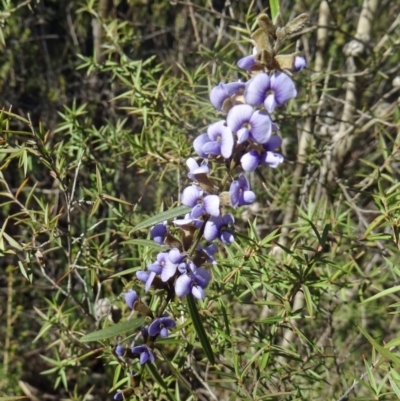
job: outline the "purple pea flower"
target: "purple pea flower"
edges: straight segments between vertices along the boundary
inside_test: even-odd
[[[146,283],[146,281],[147,281],[149,277],[149,273],[145,271],[139,271],[135,273],[137,274],[136,275],[137,279],[144,283]]]
[[[211,278],[210,273],[206,270],[202,268],[197,268],[192,262],[188,264],[188,266],[186,273],[184,273],[176,280],[175,287],[175,292],[178,297],[182,297],[192,293],[195,298],[199,299],[204,299],[205,297],[204,288],[206,288]]]
[[[238,67],[247,71],[251,71],[252,67],[253,67],[257,64],[256,63],[254,55],[250,55],[242,58],[237,62],[237,65]]]
[[[125,352],[125,348],[123,346],[119,345],[117,345],[115,349],[115,352],[118,356],[123,357]]]
[[[122,392],[118,392],[114,395],[113,399],[116,401],[123,401],[124,399],[123,394]]]
[[[245,205],[249,205],[253,204],[256,198],[255,194],[250,188],[249,182],[247,178],[244,174],[240,174],[238,180],[232,181],[229,192],[232,207],[235,207]]]
[[[151,286],[154,279],[157,274],[161,275],[164,268],[170,268],[171,262],[168,257],[168,252],[162,252],[157,255],[157,261],[152,264],[146,266],[150,272],[147,277],[145,286],[145,290],[148,291]],[[137,272],[136,276],[139,280],[144,281],[145,275],[146,272]]]
[[[218,238],[222,242],[225,244],[230,244],[234,242],[233,228],[234,224],[234,218],[231,214],[227,214],[223,216],[214,217],[210,217],[205,226],[204,233],[204,238],[208,241],[212,241]]]
[[[146,345],[139,345],[141,346],[136,346],[132,348],[132,353],[136,354],[140,354],[140,362],[142,365],[149,361],[153,364],[155,360],[154,355],[151,349]]]
[[[126,294],[125,292],[125,301],[127,305],[132,310],[135,303],[139,298],[136,292],[131,289],[130,288]]]
[[[196,182],[198,181],[196,178],[196,174],[209,174],[210,170],[206,163],[207,162],[203,160],[202,164],[200,165],[198,164],[194,158],[189,158],[186,162],[187,167],[189,168],[188,177],[191,180]]]
[[[203,197],[204,192],[196,185],[192,185],[184,189],[181,198],[181,203],[186,206],[193,208],[191,214],[192,218],[196,219],[204,214],[208,214],[212,216],[218,216],[220,213],[219,207],[220,205],[220,198],[216,195],[208,195]]]
[[[272,127],[272,123],[270,117],[266,112],[257,110],[256,112],[250,105],[237,105],[230,109],[227,118],[227,124],[231,131],[237,134],[239,144],[249,139],[257,143],[262,144],[268,142],[271,135]]]
[[[307,65],[305,58],[300,56],[295,56],[294,64],[292,69],[289,71],[293,72],[297,72],[303,70]]]
[[[182,255],[178,248],[172,248],[168,253],[168,259],[169,263],[166,263],[163,268],[161,272],[161,277],[162,281],[166,282],[167,281],[172,277],[173,277],[176,272],[178,265],[183,261],[186,256],[187,255]]]
[[[271,75],[270,77],[267,73],[261,73],[257,75],[248,82],[246,86],[246,90],[244,96],[247,104],[254,107],[258,107],[263,104],[266,110],[271,113],[277,106],[285,104],[290,99],[296,97],[297,93],[294,82],[292,80],[286,73],[278,72]]]
[[[168,329],[172,328],[176,326],[176,324],[174,320],[168,317],[162,317],[155,319],[150,325],[148,331],[150,336],[155,336],[159,334],[164,338],[168,338]]]
[[[249,172],[253,171],[260,165],[267,165],[272,168],[276,168],[280,164],[282,163],[284,159],[282,155],[273,152],[274,149],[280,146],[282,141],[279,136],[273,135],[267,143],[263,145],[265,151],[261,152],[256,150],[252,150],[241,157],[241,165],[244,171]]]
[[[245,88],[245,83],[239,82],[226,83],[228,84],[221,83],[212,89],[210,93],[210,100],[213,106],[218,110],[222,110],[223,105],[224,101],[230,97],[235,95]]]
[[[201,245],[198,245],[196,248],[197,251],[199,251],[203,252],[206,256],[209,262],[215,265],[217,262],[215,258],[214,259],[214,255],[218,249],[218,248],[215,244],[211,244],[206,247],[202,247]]]
[[[157,224],[151,228],[150,233],[152,239],[157,243],[161,245],[164,243],[164,240],[167,233],[167,221],[163,221],[165,222]]]
[[[217,156],[222,155],[226,159],[230,157],[232,153],[234,142],[233,136],[231,130],[225,125],[225,121],[222,120],[209,126],[206,133],[200,135],[194,140],[193,145],[195,152],[201,157],[206,158],[210,155],[213,156]]]

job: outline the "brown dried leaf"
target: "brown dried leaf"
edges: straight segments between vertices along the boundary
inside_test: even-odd
[[[286,24],[285,29],[287,35],[291,35],[299,33],[302,30],[309,24],[309,17],[307,13],[303,13],[298,16],[291,21]]]

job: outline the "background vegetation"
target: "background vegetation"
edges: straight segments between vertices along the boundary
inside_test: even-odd
[[[134,287],[152,307],[156,307],[152,293],[145,294],[134,275],[154,259],[156,252],[143,241],[148,231],[132,231],[144,219],[176,205],[182,188],[187,183],[185,161],[193,152],[191,142],[210,123],[220,118],[207,99],[213,85],[247,76],[235,66],[237,59],[252,52],[249,37],[258,13],[268,10],[268,1],[256,1],[64,0],[1,0],[0,103],[2,107],[0,141],[0,339],[0,389],[5,400],[17,395],[34,400],[106,400],[129,382],[124,364],[112,354],[112,346],[123,338],[90,343],[79,342],[81,336],[111,323],[99,308],[99,299],[108,298],[114,307],[114,319],[120,307],[125,320],[128,315],[121,293]],[[283,141],[284,166],[249,176],[258,196],[256,206],[236,211],[238,236],[235,245],[220,251],[206,300],[197,304],[217,361],[211,367],[196,336],[184,303],[176,302],[169,312],[179,320],[178,328],[157,355],[157,368],[162,380],[147,375],[137,399],[216,400],[382,400],[400,399],[399,313],[400,135],[399,91],[400,87],[400,6],[396,0],[325,1],[280,2],[285,22],[305,11],[310,15],[311,25],[293,46],[303,52],[309,67],[294,77],[300,96],[275,115]]]

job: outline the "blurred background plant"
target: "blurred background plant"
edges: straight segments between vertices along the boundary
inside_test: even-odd
[[[110,392],[130,381],[124,365],[111,351],[119,338],[95,342],[80,342],[81,336],[112,324],[127,312],[121,294],[128,288],[136,289],[152,308],[156,307],[150,293],[141,291],[134,275],[154,259],[155,251],[146,240],[147,232],[133,229],[146,218],[176,205],[183,186],[187,184],[185,161],[193,153],[192,140],[219,116],[208,101],[208,92],[216,84],[246,77],[236,66],[237,59],[252,52],[249,39],[257,14],[268,10],[269,1],[153,1],[149,0],[21,1],[3,0],[0,7],[0,83],[1,87],[0,178],[1,356],[0,389],[5,400],[24,395],[33,400],[112,400]],[[257,191],[257,205],[236,211],[239,237],[235,245],[220,252],[206,300],[197,304],[213,348],[217,364],[209,365],[188,316],[186,302],[176,302],[169,312],[180,321],[156,358],[158,376],[147,375],[139,399],[259,400],[264,399],[400,399],[399,311],[400,127],[399,101],[400,81],[400,5],[395,0],[333,1],[280,2],[285,22],[306,11],[312,23],[290,50],[301,50],[309,66],[295,77],[299,97],[274,115],[280,127],[286,163],[278,169],[250,175],[251,185]]]

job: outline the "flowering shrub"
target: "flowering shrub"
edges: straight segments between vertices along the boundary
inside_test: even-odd
[[[281,2],[271,0],[266,11],[261,2],[92,1],[18,2],[11,0],[2,4],[0,32],[3,109],[0,115],[0,249],[2,317],[1,399],[15,399],[24,394],[31,399],[106,400],[168,399],[172,400],[350,399],[391,399],[400,394],[398,343],[399,242],[398,125],[398,6],[395,0],[352,2]]]

